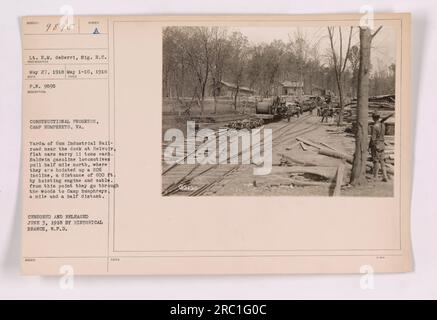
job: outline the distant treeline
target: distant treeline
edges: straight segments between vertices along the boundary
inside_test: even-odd
[[[248,87],[255,90],[259,96],[268,96],[274,94],[275,88],[279,82],[287,80],[303,81],[305,94],[310,94],[314,85],[338,93],[332,52],[319,52],[319,45],[311,45],[302,33],[298,32],[289,35],[289,40],[285,42],[281,40],[273,40],[269,43],[255,44],[250,43],[245,35],[235,29],[220,27],[165,27],[163,31],[163,96],[172,98],[191,97],[202,107],[205,96],[218,96],[221,81],[227,81],[237,86],[236,95],[239,87]],[[344,95],[351,97],[356,96],[357,76],[359,64],[359,46],[355,45],[350,48],[347,58],[343,79]],[[370,95],[377,95],[394,93],[395,79],[395,65],[393,64],[384,69],[373,72],[370,81]]]

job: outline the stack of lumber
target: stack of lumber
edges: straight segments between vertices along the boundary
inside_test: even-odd
[[[353,155],[348,154],[337,150],[331,147],[326,144],[322,145],[322,143],[316,143],[305,138],[301,137],[297,137],[296,139],[301,142],[308,145],[316,148],[319,154],[335,158],[341,159],[347,163],[352,164],[353,162]],[[388,162],[387,171],[390,174],[394,174],[394,170],[393,166],[394,164],[394,152],[393,155],[393,162]],[[369,157],[367,165],[371,168],[373,165]],[[393,149],[390,148],[386,150],[386,153],[391,152],[395,149],[393,145]],[[388,139],[386,144],[389,144],[392,139]],[[389,157],[386,158],[391,161]]]

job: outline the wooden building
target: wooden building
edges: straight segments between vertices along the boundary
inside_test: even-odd
[[[304,94],[304,85],[303,81],[284,81],[280,83],[280,89],[281,95],[294,95],[299,96]]]
[[[242,86],[238,87],[234,84],[224,81],[220,81],[220,87],[218,88],[218,92],[217,96],[222,96],[233,97],[237,91],[238,88],[238,95],[243,96],[248,96],[253,95],[255,94],[255,90],[253,90],[247,87]]]

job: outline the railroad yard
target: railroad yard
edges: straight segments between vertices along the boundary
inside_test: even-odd
[[[396,93],[397,70],[393,29],[379,26],[373,33],[367,28],[344,27],[306,28],[302,30],[294,28],[186,27],[170,26],[163,29],[162,126],[162,196],[344,196],[389,197],[394,196]]]
[[[354,136],[351,132],[352,122],[350,122],[338,127],[334,119],[322,123],[320,117],[313,111],[304,112],[300,117],[292,117],[289,122],[285,119],[263,124],[260,129],[272,129],[272,169],[269,175],[253,175],[254,164],[185,164],[183,161],[170,165],[163,161],[162,174],[162,195],[167,196],[248,196],[252,195],[273,196],[372,196],[386,197],[393,195],[393,170],[394,136],[386,136],[387,167],[390,178],[388,182],[373,179],[371,172],[371,162],[369,162],[367,178],[368,183],[362,186],[351,187],[348,183],[350,178],[351,164],[355,146]],[[216,129],[229,123],[229,117],[219,116],[222,122],[201,123],[201,127]],[[237,119],[245,119],[244,115],[237,115]],[[200,147],[203,143],[198,142],[196,148]],[[185,150],[184,157],[189,156]],[[242,149],[238,154],[241,158]],[[164,142],[163,152],[166,146]]]

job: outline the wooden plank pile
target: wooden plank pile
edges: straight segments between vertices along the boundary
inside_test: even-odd
[[[340,160],[335,176],[327,177],[325,173],[325,178],[328,178],[328,181],[335,181],[333,196],[339,196],[341,192],[341,186],[343,185],[346,174],[346,164],[350,168],[353,163],[353,155],[343,152],[337,150],[328,144],[323,142],[316,142],[300,136],[296,137],[297,143],[302,149],[304,151],[308,151],[310,147],[315,148],[311,151],[315,151],[319,154],[330,157],[336,158]],[[301,167],[296,167],[295,172],[302,172],[300,173],[311,172],[323,176],[320,172],[317,172],[317,170],[324,167],[320,167],[315,163],[309,163],[284,154],[280,154],[283,165],[289,165],[296,166],[297,163]],[[394,137],[387,137],[385,144],[386,146],[386,157],[387,173],[393,175],[394,173]],[[309,181],[302,182],[294,180],[292,183],[298,186],[305,186],[322,185],[327,183],[320,183],[318,180],[313,182]],[[371,171],[373,164],[370,155],[367,161],[367,168]],[[302,166],[311,168],[304,170]],[[288,173],[292,171],[287,168]]]
[[[377,110],[381,113],[381,117],[383,118],[391,113],[395,111],[395,95],[382,95],[378,96],[369,97],[369,123],[372,122],[372,115],[375,110]],[[354,98],[350,103],[346,104],[344,108],[344,122],[355,123],[357,116],[357,102]]]

